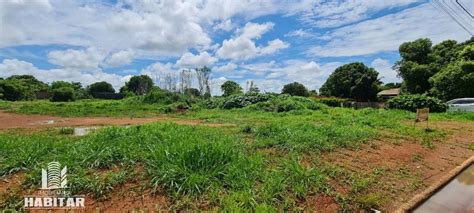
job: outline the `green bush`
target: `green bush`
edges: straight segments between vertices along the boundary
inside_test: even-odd
[[[154,104],[158,103],[163,104],[170,104],[181,101],[187,101],[187,100],[183,95],[178,93],[174,93],[156,88],[157,89],[154,89],[150,92],[143,96],[142,102],[145,103],[150,104]]]
[[[274,97],[268,101],[264,102],[260,102],[256,104],[249,107],[249,109],[257,110],[261,110],[271,112],[287,112],[295,110],[306,110],[304,109],[313,110],[318,110],[328,107],[325,105],[317,102],[309,98],[302,97],[296,96],[283,95],[279,95]]]
[[[56,102],[62,102],[73,101],[75,100],[74,93],[74,89],[70,87],[63,87],[53,90],[53,95],[52,93],[51,101]]]
[[[404,95],[391,99],[387,102],[387,107],[391,109],[399,109],[406,110],[414,112],[419,108],[424,108],[426,107],[430,109],[430,112],[445,112],[447,108],[447,105],[440,100],[436,98],[418,94],[416,95]]]

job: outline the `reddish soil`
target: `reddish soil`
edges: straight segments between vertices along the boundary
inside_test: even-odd
[[[0,130],[4,129],[25,128],[34,128],[57,127],[82,126],[90,126],[113,125],[128,125],[141,124],[155,122],[173,122],[178,124],[189,125],[221,126],[225,124],[218,124],[204,123],[200,120],[190,120],[168,117],[164,116],[144,118],[137,118],[125,117],[121,118],[111,117],[80,117],[68,118],[40,115],[30,115],[7,113],[3,111],[0,111]]]
[[[434,139],[434,148],[429,148],[422,145],[420,141],[415,141],[407,139],[403,139],[396,141],[392,139],[388,139],[373,141],[363,146],[357,150],[339,150],[324,154],[323,160],[340,166],[356,173],[370,173],[377,168],[389,168],[377,181],[382,182],[385,188],[375,189],[373,191],[391,196],[381,208],[383,211],[392,212],[409,200],[416,194],[421,192],[442,177],[449,171],[453,169],[469,158],[474,155],[474,151],[468,148],[470,144],[474,143],[474,122],[448,122],[445,121],[433,123],[434,128],[448,131],[446,138],[440,139]],[[308,199],[305,205],[310,209],[323,212],[337,212],[337,208],[334,208],[335,201],[322,197],[318,197],[314,199]],[[406,171],[409,177],[420,175],[421,184],[411,188],[411,182],[400,176],[400,171]],[[387,192],[388,189],[395,190],[394,192]]]

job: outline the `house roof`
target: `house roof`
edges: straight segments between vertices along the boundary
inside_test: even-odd
[[[400,94],[400,88],[395,88],[391,89],[385,90],[379,92],[378,95],[381,96],[396,96]]]

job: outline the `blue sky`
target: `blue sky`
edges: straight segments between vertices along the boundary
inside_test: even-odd
[[[435,43],[448,39],[463,41],[469,39],[470,35],[445,14],[427,0],[342,0],[338,1],[298,0],[247,0],[243,1],[227,0],[189,0],[185,1],[167,0],[70,1],[48,0],[8,0],[0,2],[0,78],[16,74],[31,74],[48,83],[56,80],[79,81],[86,85],[98,81],[108,81],[117,89],[133,75],[144,74],[150,75],[158,85],[162,85],[163,78],[168,75],[178,77],[178,71],[204,66],[212,67],[212,94],[220,94],[219,86],[227,80],[233,80],[245,87],[246,82],[252,80],[263,91],[279,92],[284,84],[296,81],[303,83],[310,89],[318,89],[334,69],[346,63],[360,61],[377,70],[383,82],[400,82],[392,68],[394,62],[399,59],[398,47],[401,43],[423,37],[429,38]]]

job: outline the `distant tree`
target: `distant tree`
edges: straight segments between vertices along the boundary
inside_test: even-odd
[[[180,92],[185,93],[187,89],[191,87],[192,81],[192,71],[190,70],[182,70],[180,73]]]
[[[108,83],[104,81],[100,82],[97,82],[90,85],[86,87],[87,92],[92,95],[95,93],[99,93],[104,92],[114,93],[115,91],[111,84]]]
[[[19,100],[32,100],[36,98],[36,92],[43,91],[47,91],[49,86],[45,83],[36,79],[34,76],[30,75],[13,75],[5,79],[5,81],[11,81],[17,83],[21,85],[23,89],[20,95]]]
[[[436,63],[439,69],[446,65],[455,61],[459,59],[459,53],[462,48],[462,45],[458,44],[456,41],[452,40],[445,40],[440,43],[433,46],[432,49],[430,56],[429,54],[430,63]]]
[[[321,95],[355,99],[360,101],[375,100],[378,90],[379,86],[381,82],[378,79],[378,72],[372,68],[370,68],[359,62],[355,62],[338,67],[329,77],[320,89]]]
[[[71,83],[63,81],[55,81],[51,83],[51,88],[52,90],[57,89],[63,87],[67,87],[74,88],[74,85]]]
[[[201,94],[206,98],[210,97],[211,95],[210,86],[210,82],[209,80],[211,72],[211,69],[206,66],[202,67],[204,68],[196,68],[195,70],[198,81],[200,93]]]
[[[318,92],[315,90],[310,90],[309,92],[309,96],[313,97],[318,96]]]
[[[187,88],[184,90],[184,94],[187,95],[191,96],[198,97],[201,95],[198,89],[194,88]]]
[[[24,100],[27,93],[28,89],[27,87],[23,85],[21,81],[17,79],[10,79],[8,80],[4,80],[0,81],[0,90],[3,91],[3,95],[2,99],[10,101],[13,101]]]
[[[56,102],[61,102],[74,101],[75,99],[75,92],[73,87],[63,86],[64,87],[60,87],[53,90],[53,95],[52,93],[51,101]]]
[[[134,76],[130,78],[130,79],[125,85],[128,91],[135,93],[137,95],[143,95],[149,92],[152,88],[154,84],[153,85],[153,81],[149,76],[145,75],[142,75],[138,76]]]
[[[387,89],[399,88],[401,87],[401,83],[388,83],[384,85],[383,84],[382,89],[386,90]]]
[[[410,61],[415,62],[419,64],[426,64],[430,62],[430,58],[429,56],[431,52],[431,48],[432,44],[431,40],[426,38],[421,38],[423,39],[418,39],[414,41],[408,42],[403,43],[399,48],[399,52],[402,59],[406,61]]]
[[[259,93],[260,93],[260,89],[255,85],[253,81],[247,81],[247,90],[246,94],[251,95],[255,95]]]
[[[430,78],[430,82],[433,86],[430,92],[431,94],[436,96],[441,99],[447,101],[455,98],[474,97],[474,61],[464,61],[462,62],[453,63],[445,67],[439,72]]]
[[[309,92],[307,88],[302,84],[297,82],[295,82],[288,84],[284,85],[283,89],[282,90],[282,94],[288,94],[294,96],[301,96],[305,97],[309,96]]]
[[[223,96],[228,96],[236,94],[242,94],[242,87],[237,83],[233,81],[226,81],[221,85],[221,89],[223,93]]]

